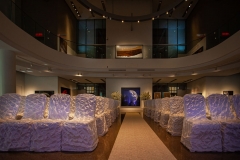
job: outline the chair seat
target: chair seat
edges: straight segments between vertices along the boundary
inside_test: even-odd
[[[184,115],[170,115],[169,118],[167,131],[173,136],[181,136],[182,132],[182,128],[183,124]]]
[[[77,152],[86,151],[92,151],[96,148],[98,143],[98,139],[96,125],[96,121],[94,120],[85,121],[84,123],[76,120],[74,121],[63,122],[62,135],[62,151],[73,151]]]
[[[204,119],[199,120],[184,120],[183,122],[183,126],[184,130],[182,132],[181,142],[192,152],[207,152],[212,151],[221,152],[222,150],[222,145],[221,138],[222,140],[221,133],[221,125],[219,122],[213,121],[206,119]]]
[[[96,115],[96,119],[97,131],[98,136],[102,136],[106,134],[108,131],[108,127],[106,123],[105,113],[104,115],[104,113],[100,115]]]
[[[228,121],[220,121],[222,125],[221,124],[221,128],[223,139],[223,151],[226,152],[231,152],[240,151],[240,120],[230,120]]]

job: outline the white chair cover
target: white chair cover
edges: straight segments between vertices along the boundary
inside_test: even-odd
[[[108,127],[109,128],[112,124],[112,118],[111,113],[109,109],[109,104],[110,106],[109,101],[110,103],[110,98],[105,98],[105,102],[104,109],[105,115],[106,123]]]
[[[155,120],[154,119],[155,111],[156,110],[155,101],[153,98],[151,101],[151,119]]]
[[[184,97],[184,113],[185,117],[183,122],[183,126],[181,139],[181,143],[182,143],[192,152],[202,152],[215,151],[220,152],[222,151],[222,147],[221,138],[222,138],[220,128],[221,130],[221,126],[218,122],[212,121],[206,118],[205,108],[205,101],[203,96],[199,94],[186,94]]]
[[[166,128],[167,128],[169,117],[169,112],[170,114],[169,109],[170,111],[169,103],[169,98],[167,97],[163,98],[162,97],[161,103],[162,109],[161,114],[160,121],[159,123],[161,127]]]
[[[116,118],[116,110],[114,109],[115,105],[114,99],[109,99],[109,108],[108,108],[110,111],[112,124],[115,120]]]
[[[46,97],[42,100],[40,98],[37,94],[34,96],[32,96],[28,104],[28,100],[26,103],[26,107],[31,104],[34,103],[31,110],[34,110],[34,107],[37,111],[35,112],[39,113],[39,115],[36,120],[38,121],[33,121],[33,124],[31,138],[31,145],[30,150],[36,152],[46,152],[61,151],[61,132],[62,128],[61,121],[67,119],[68,115],[67,114],[65,118],[64,116],[64,112],[60,111],[61,109],[70,112],[66,108],[70,106],[70,96],[66,94],[55,94],[50,97],[50,99]],[[50,109],[49,110],[48,115],[47,113],[49,119],[44,119],[44,117],[46,113],[46,108]],[[39,99],[38,101],[36,100]],[[61,114],[63,115],[58,115]]]
[[[233,102],[233,107],[236,113],[237,118],[240,119],[240,94],[236,94],[238,95],[234,95],[232,98]]]
[[[151,117],[151,109],[152,103],[151,105],[151,100],[146,100],[147,108],[147,115],[145,116],[150,117]]]
[[[62,137],[62,151],[78,151],[76,152],[85,151],[91,151],[95,149],[98,143],[98,138],[96,124],[95,116],[96,104],[96,98],[94,95],[90,94],[80,94],[76,96],[76,98],[75,115],[73,120],[63,122]]]
[[[227,96],[226,95],[218,94],[213,94],[209,96],[208,97],[208,105],[211,115],[211,119],[217,121],[221,122],[221,129],[222,135],[223,141],[222,139],[223,150],[224,152],[228,152],[240,151],[240,120],[237,120],[234,116],[230,108],[230,104]]]
[[[104,109],[105,101],[106,99],[104,97],[96,96],[96,110],[95,114],[96,120],[97,130],[98,136],[102,136],[108,132],[108,128],[106,122]]]
[[[13,93],[7,93],[9,94],[5,94],[1,96],[0,97],[0,108],[1,106],[0,113],[0,119],[5,119],[3,120],[10,119],[15,119],[16,116],[20,105],[21,100],[21,96],[17,94]]]
[[[161,103],[161,99],[155,99],[155,105],[156,107],[154,116],[154,120],[155,122],[159,122],[160,121],[161,111],[162,110]]]
[[[21,101],[26,100],[19,95],[15,93],[9,93],[1,96],[0,97],[0,134],[0,151],[7,151],[8,149],[9,144],[8,143],[7,137],[9,134],[7,124],[6,122],[9,121],[14,120],[20,107]]]
[[[115,104],[117,109],[117,113],[115,114],[117,114],[117,118],[120,114],[120,104],[119,100],[115,100]]]
[[[25,101],[25,105],[22,119],[20,120],[11,121],[7,122],[7,128],[8,134],[6,140],[7,138],[7,149],[10,151],[27,151],[31,150],[31,139],[33,130],[33,126],[34,120],[39,120],[43,118],[43,113],[45,108],[47,96],[43,94],[31,94],[26,97]]]
[[[175,96],[169,99],[170,112],[168,124],[167,131],[173,136],[181,136],[182,132],[183,121],[184,117],[183,97]]]

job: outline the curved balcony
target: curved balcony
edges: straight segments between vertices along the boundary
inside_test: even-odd
[[[148,52],[143,52],[143,59],[116,59],[115,52],[116,46],[112,46],[90,45],[90,47],[106,47],[106,50],[111,50],[111,53],[106,51],[106,57],[99,57],[102,59],[92,58],[85,58],[62,53],[56,49],[58,48],[57,44],[58,36],[54,35],[50,32],[42,28],[33,21],[32,25],[38,30],[32,30],[32,33],[26,33],[23,28],[21,28],[10,20],[10,16],[6,17],[6,13],[0,12],[0,19],[3,25],[0,26],[0,45],[2,49],[12,50],[17,53],[17,70],[22,71],[30,65],[33,65],[31,74],[36,75],[43,75],[63,76],[70,78],[80,75],[88,77],[113,77],[136,78],[167,78],[178,77],[180,83],[189,78],[189,76],[194,75],[193,80],[204,76],[213,75],[230,75],[239,72],[240,64],[240,47],[236,42],[240,42],[240,35],[239,28],[235,27],[234,34],[232,32],[228,38],[221,39],[217,39],[210,45],[208,50],[195,54],[191,50],[183,55],[178,55],[177,58],[171,57],[160,57],[156,59],[152,58],[151,52],[152,46],[143,46],[143,50]],[[44,32],[43,39],[41,40],[34,35],[39,29]],[[196,47],[203,39],[209,37],[215,37],[211,35],[206,35],[193,43]],[[66,43],[74,43],[69,41]]]

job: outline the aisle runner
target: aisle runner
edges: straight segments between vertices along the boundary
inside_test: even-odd
[[[176,159],[172,154],[165,146],[163,143],[157,136],[143,119],[139,113],[127,113],[125,116],[124,120],[117,137],[110,155],[109,160],[122,160],[126,159],[131,160],[131,159],[135,160],[139,159],[146,160],[176,160]]]

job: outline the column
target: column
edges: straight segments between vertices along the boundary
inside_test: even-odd
[[[1,50],[0,48],[0,96],[6,93],[16,93],[16,59],[15,54],[13,51],[5,50]]]

